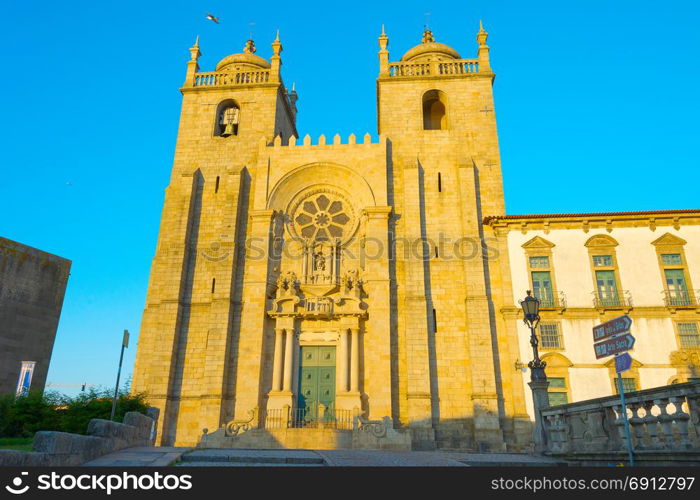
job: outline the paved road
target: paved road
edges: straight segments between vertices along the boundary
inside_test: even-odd
[[[463,467],[468,466],[537,466],[558,465],[557,460],[520,454],[499,453],[487,454],[438,451],[430,452],[363,450],[249,450],[226,449],[194,450],[190,448],[162,447],[138,447],[118,451],[84,464],[88,466],[164,466],[176,464],[182,466],[338,466],[414,466],[418,467],[443,466]]]

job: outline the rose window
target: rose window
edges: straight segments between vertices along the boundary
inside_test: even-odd
[[[309,196],[297,205],[293,218],[294,229],[301,237],[320,241],[348,237],[352,228],[351,222],[353,217],[352,209],[345,200],[332,193],[322,193]]]

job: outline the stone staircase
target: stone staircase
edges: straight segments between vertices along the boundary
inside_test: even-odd
[[[315,452],[308,450],[268,449],[201,449],[184,454],[176,465],[180,466],[223,467],[239,467],[243,466],[264,467],[318,467],[327,465],[325,460]]]

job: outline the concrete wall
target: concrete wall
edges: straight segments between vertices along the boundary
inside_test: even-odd
[[[0,238],[0,394],[14,393],[16,389],[22,361],[36,361],[31,385],[31,389],[43,390],[45,383],[70,269],[71,261],[4,238]]]

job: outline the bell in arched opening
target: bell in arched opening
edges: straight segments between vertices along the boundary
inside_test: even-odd
[[[221,110],[219,117],[219,127],[221,131],[221,137],[227,137],[233,135],[237,135],[238,129],[240,110],[232,105]]]

